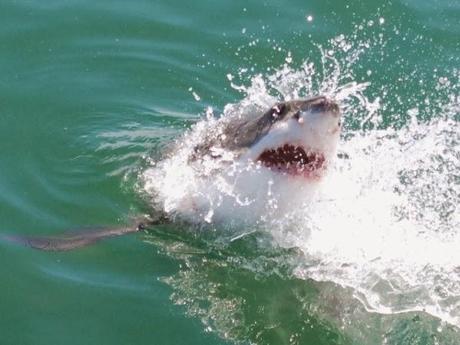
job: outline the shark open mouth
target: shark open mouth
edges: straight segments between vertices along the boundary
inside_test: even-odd
[[[319,176],[321,171],[325,168],[325,159],[324,154],[303,149],[303,147],[286,144],[285,145],[274,149],[268,149],[261,153],[257,160],[267,167],[274,171],[296,176],[303,176],[308,177]]]

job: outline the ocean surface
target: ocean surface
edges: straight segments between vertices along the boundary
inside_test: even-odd
[[[1,234],[53,235],[99,226],[130,224],[137,215],[152,212],[157,197],[147,187],[151,172],[176,140],[188,142],[181,136],[200,123],[252,105],[270,107],[272,102],[327,93],[339,100],[344,112],[344,127],[340,149],[346,159],[339,159],[317,202],[293,219],[230,231],[223,224],[198,228],[182,223],[167,224],[69,252],[43,252],[0,241],[0,345],[83,344],[201,344],[366,344],[415,345],[460,344],[460,124],[460,0],[341,1],[337,0],[286,1],[170,1],[5,0],[0,3],[0,230]]]

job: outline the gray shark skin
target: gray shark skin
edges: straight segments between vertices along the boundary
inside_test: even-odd
[[[150,218],[144,218],[135,220],[133,225],[114,227],[100,227],[88,228],[78,231],[67,231],[62,234],[53,236],[40,236],[18,235],[2,235],[0,238],[3,241],[45,251],[67,251],[97,243],[98,241],[109,238],[143,231],[149,227],[166,223],[168,220],[161,215],[155,219]]]
[[[201,145],[195,147],[196,156],[207,155],[212,147],[220,147],[237,153],[241,153],[249,149],[268,133],[275,123],[286,121],[293,117],[297,117],[301,111],[318,112],[330,112],[339,115],[340,111],[338,104],[323,96],[318,96],[304,100],[295,100],[277,103],[264,113],[251,119],[240,122],[236,121],[228,123],[222,135],[217,138],[208,139]]]

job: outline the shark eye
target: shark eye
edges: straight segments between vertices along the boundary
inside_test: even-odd
[[[297,111],[297,112],[293,114],[293,118],[297,120],[301,119],[300,118],[300,111]]]
[[[276,105],[272,107],[271,111],[274,118],[277,118],[282,115],[285,110],[286,106],[284,104],[280,103],[281,104],[276,104]]]

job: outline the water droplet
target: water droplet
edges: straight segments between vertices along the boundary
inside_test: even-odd
[[[447,85],[447,87],[450,83],[447,77],[440,77],[438,80],[439,84],[443,85]]]
[[[408,115],[412,117],[419,115],[419,109],[417,108],[411,108],[413,109],[409,109],[407,112]]]

